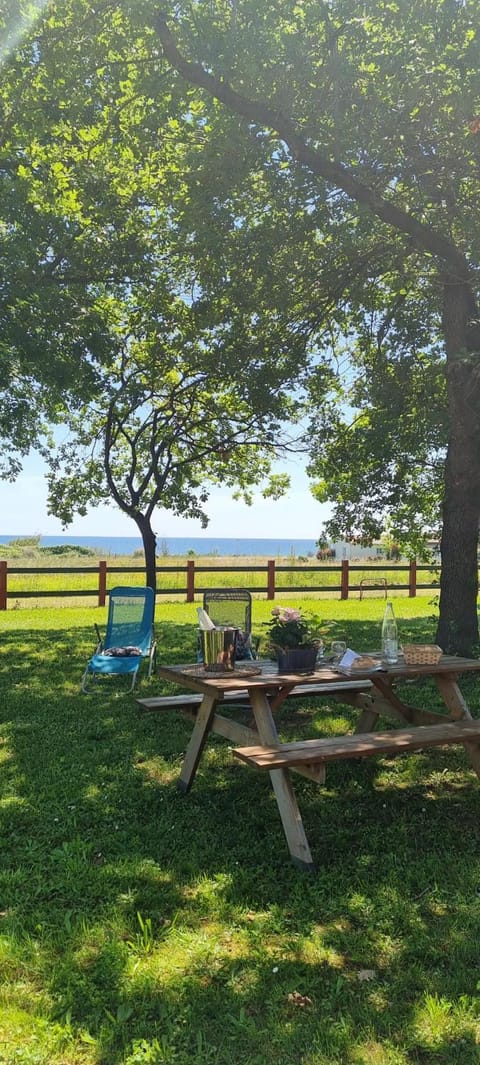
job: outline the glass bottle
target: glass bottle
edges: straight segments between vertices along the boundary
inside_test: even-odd
[[[389,602],[386,604],[381,633],[382,657],[386,664],[395,664],[398,660],[398,629],[392,603]]]

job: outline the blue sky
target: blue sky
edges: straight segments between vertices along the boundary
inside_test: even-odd
[[[252,508],[233,500],[229,490],[218,489],[213,492],[207,511],[210,517],[209,527],[203,531],[198,521],[176,517],[166,511],[158,511],[153,526],[157,536],[173,536],[262,537],[317,539],[322,525],[328,515],[329,508],[316,502],[312,497],[303,465],[289,461],[280,467],[290,473],[292,484],[288,495],[277,503],[257,496]],[[63,533],[80,536],[101,535],[136,536],[137,532],[135,524],[114,507],[93,508],[85,518],[75,518],[71,526],[64,530],[60,522],[47,514],[44,468],[42,460],[34,454],[24,462],[24,471],[14,484],[0,481],[0,534],[34,535],[53,535]]]

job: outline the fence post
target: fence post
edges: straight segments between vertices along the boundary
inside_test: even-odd
[[[267,565],[267,600],[275,600],[275,560],[268,560]]]
[[[194,559],[189,559],[187,562],[187,586],[186,603],[193,603],[195,596],[195,563]]]
[[[416,597],[417,570],[417,563],[415,559],[410,560],[409,573],[409,597]]]
[[[0,561],[0,610],[7,610],[7,560],[3,561]]]
[[[106,601],[107,565],[106,561],[99,561],[98,586],[98,606],[101,607],[105,606]]]
[[[341,563],[341,599],[344,600],[348,599],[349,593],[349,563],[347,559],[343,559]]]

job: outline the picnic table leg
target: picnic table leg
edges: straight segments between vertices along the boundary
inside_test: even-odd
[[[456,675],[442,674],[444,675],[436,674],[434,678],[441,696],[452,718],[456,720],[467,719],[472,720],[472,716],[467,703],[458,685]],[[471,763],[476,773],[480,778],[480,744],[471,741],[464,744],[467,753]]]
[[[361,712],[354,729],[355,734],[374,731],[378,724],[378,719],[380,715],[403,725],[412,723],[412,710],[399,700],[388,683],[379,682],[375,679],[374,688],[370,694],[358,693],[347,700]],[[342,697],[346,702],[345,696],[337,695],[337,700],[342,702]]]
[[[178,784],[179,789],[183,792],[188,792],[193,782],[200,759],[211,728],[212,722],[217,701],[217,697],[210,695],[205,695],[199,708],[184,760]]]
[[[411,706],[401,700],[393,688],[391,680],[385,679],[378,674],[372,677],[374,688],[372,695],[373,704],[372,709],[392,720],[401,724],[420,725],[438,724],[445,723],[445,715]]]
[[[270,777],[291,857],[295,865],[304,870],[313,872],[315,868],[288,769],[277,769],[270,771]],[[253,689],[250,692],[251,703],[261,743],[267,746],[278,745],[278,736],[268,700],[264,692]]]
[[[361,712],[354,730],[355,733],[363,733],[371,731],[377,727],[380,710],[374,708],[373,701],[371,696],[360,693],[351,701]],[[341,697],[337,697],[338,701],[341,701]]]

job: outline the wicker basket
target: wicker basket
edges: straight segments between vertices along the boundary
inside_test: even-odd
[[[404,660],[406,665],[433,665],[439,662],[443,653],[442,649],[438,645],[404,644],[403,646]]]

